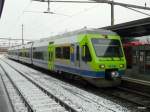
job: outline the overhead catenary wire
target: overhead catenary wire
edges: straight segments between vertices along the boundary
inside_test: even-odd
[[[62,15],[67,17],[67,19],[70,19],[77,16],[89,11],[95,8],[98,8],[96,7],[97,5],[97,4],[89,8],[85,8],[81,11],[78,11],[78,12],[71,15],[69,15],[58,13],[54,13],[57,15]],[[55,22],[50,26],[52,26],[56,25],[56,23],[62,24],[62,23],[66,21],[66,17],[65,19],[62,19]],[[26,11],[24,12],[31,13],[42,13],[44,12],[34,11]],[[48,36],[49,36],[49,35],[48,34]],[[46,37],[47,37],[47,36],[46,35]]]
[[[91,7],[87,9],[88,8],[81,10],[83,11],[78,11],[78,12],[71,15],[70,16],[68,19],[70,19],[80,15],[93,9],[98,8],[96,6],[98,5],[95,5]],[[64,19],[59,20],[52,24],[53,25],[51,26],[56,25],[56,23],[62,24],[63,23],[66,21],[66,18]]]
[[[145,15],[150,16],[150,15],[141,11],[139,11],[135,9],[132,8],[134,8],[148,10],[150,9],[149,7],[145,7],[136,5],[128,4],[121,3],[108,0],[98,0],[84,1],[73,1],[69,0],[71,1],[60,0],[62,1],[58,0],[53,1],[55,0],[43,0],[40,2],[47,2],[48,3],[48,7],[50,2],[57,2],[55,3],[59,2],[64,3],[62,2],[67,3],[107,3],[112,5],[112,4],[114,5],[118,5],[129,9],[140,13]],[[38,0],[32,0],[35,1],[40,1]],[[75,15],[71,15],[73,16],[69,18],[71,18]],[[49,7],[47,8],[49,9]]]

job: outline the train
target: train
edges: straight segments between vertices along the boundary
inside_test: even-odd
[[[120,84],[122,75],[124,75],[126,68],[126,61],[120,36],[116,33],[112,31],[108,30],[100,29],[89,29],[85,28],[87,29],[82,29],[50,37],[42,39],[26,44],[12,47],[8,49],[8,58],[9,58],[40,67],[46,69],[50,71],[61,73],[67,73],[68,77],[72,74],[75,76],[79,77],[98,87],[112,87],[117,86]]]

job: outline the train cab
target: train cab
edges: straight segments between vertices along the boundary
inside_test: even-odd
[[[80,68],[84,67],[82,68],[87,71],[83,74],[86,74],[87,77],[85,78],[87,79],[92,83],[96,84],[97,85],[107,85],[106,83],[111,84],[109,85],[115,84],[114,82],[116,82],[116,85],[119,83],[120,83],[120,77],[124,74],[126,67],[126,62],[122,46],[120,39],[120,37],[116,35],[99,35],[101,34],[94,35],[90,34],[85,36],[83,42],[81,42],[81,52],[82,54],[81,61],[82,59]],[[117,83],[116,79],[117,80],[119,81]],[[94,78],[93,79],[93,80],[90,79]],[[101,81],[99,80],[100,78],[101,80]],[[102,81],[103,79],[104,81],[104,82]],[[91,78],[88,78],[89,77]],[[104,83],[106,84],[103,84]]]

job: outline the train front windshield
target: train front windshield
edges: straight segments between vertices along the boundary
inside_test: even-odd
[[[110,39],[98,38],[94,38],[92,39],[91,40],[93,45],[97,56],[100,57],[122,57],[123,55],[120,42],[119,40]]]

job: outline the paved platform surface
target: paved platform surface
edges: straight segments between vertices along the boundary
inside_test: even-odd
[[[139,80],[150,82],[150,74],[144,74],[136,73],[133,71],[131,70],[133,69],[127,69],[125,74],[124,77],[126,77]],[[134,73],[133,74],[133,72],[134,72]]]
[[[12,107],[11,109],[11,105],[7,96],[7,94],[4,87],[4,86],[0,75],[0,112],[13,112]]]

